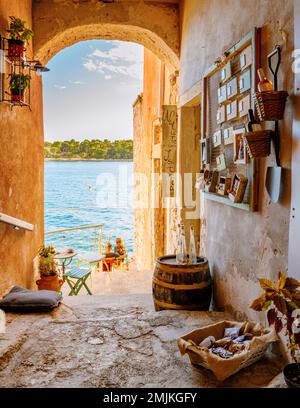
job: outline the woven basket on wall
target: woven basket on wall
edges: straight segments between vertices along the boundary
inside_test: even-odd
[[[266,121],[279,120],[283,119],[286,101],[289,94],[285,91],[270,91],[266,92],[255,92],[255,102],[257,109],[258,115],[261,121]]]
[[[243,135],[243,139],[248,153],[251,159],[252,158],[266,157],[270,155],[270,148],[272,133],[274,133],[270,130],[261,130],[263,131],[248,132]]]

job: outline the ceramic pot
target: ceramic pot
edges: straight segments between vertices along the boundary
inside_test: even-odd
[[[59,292],[63,283],[63,280],[58,277],[60,276],[57,275],[55,276],[43,276],[38,280],[36,282],[37,285],[39,290],[50,290]]]

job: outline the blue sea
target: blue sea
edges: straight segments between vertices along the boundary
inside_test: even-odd
[[[45,163],[45,232],[69,228],[99,224],[104,224],[103,230],[104,242],[108,239],[114,244],[116,237],[122,237],[128,253],[133,254],[133,209],[132,205],[133,185],[133,162],[103,161],[92,162],[86,161],[50,161]]]

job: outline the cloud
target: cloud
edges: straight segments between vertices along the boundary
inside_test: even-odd
[[[62,86],[60,85],[55,84],[54,87],[61,90],[68,88],[67,87],[63,85]]]
[[[82,85],[85,83],[83,82],[78,80],[74,81],[69,80],[69,83],[72,84],[78,85]]]
[[[133,43],[118,41],[114,41],[110,49],[106,50],[97,49],[95,50],[85,58],[83,65],[88,71],[102,74],[105,79],[110,79],[114,76],[123,76],[141,80],[143,75],[143,47]]]

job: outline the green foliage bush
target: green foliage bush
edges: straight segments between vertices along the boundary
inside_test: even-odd
[[[124,139],[112,141],[107,139],[99,140],[98,139],[78,141],[71,139],[72,140],[65,141],[45,142],[44,148],[45,154],[45,158],[68,158],[108,160],[116,160],[120,159],[122,160],[126,159],[131,160],[133,157],[133,141]]]

